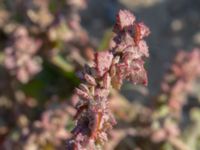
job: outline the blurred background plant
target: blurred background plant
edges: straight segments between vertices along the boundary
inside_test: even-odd
[[[199,84],[200,50],[192,47],[200,47],[200,4],[199,0],[130,0],[36,0],[0,0],[0,7],[0,120],[0,149],[5,150],[58,150],[66,149],[66,140],[71,136],[70,132],[74,125],[73,117],[76,112],[73,105],[78,98],[72,94],[75,87],[79,86],[79,71],[85,63],[94,60],[94,50],[101,51],[109,47],[109,42],[113,35],[111,29],[115,21],[115,16],[119,9],[125,8],[130,10],[151,29],[151,35],[147,40],[150,51],[150,58],[146,66],[149,78],[148,88],[127,84],[123,85],[120,92],[113,91],[109,96],[111,109],[115,116],[118,123],[108,136],[109,140],[106,144],[104,149],[109,150],[178,150],[200,150],[200,135],[199,131],[200,121],[200,88]],[[180,52],[179,49],[187,49]]]

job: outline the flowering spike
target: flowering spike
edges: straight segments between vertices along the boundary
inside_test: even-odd
[[[116,24],[114,28],[115,35],[111,41],[112,45],[108,51],[97,52],[92,67],[85,65],[84,71],[84,76],[86,83],[80,85],[80,89],[75,89],[80,98],[79,107],[77,107],[76,122],[76,126],[73,131],[73,137],[67,143],[67,148],[70,150],[96,149],[96,145],[103,145],[107,140],[107,134],[108,132],[116,122],[109,108],[108,102],[109,102],[108,98],[110,91],[111,86],[119,90],[124,80],[130,80],[134,84],[147,84],[147,75],[143,65],[144,65],[144,58],[149,56],[148,51],[148,47],[146,43],[143,38],[149,35],[149,30],[144,24],[135,22],[135,17],[129,11],[125,10],[120,10],[117,16]],[[134,28],[136,24],[138,29]],[[87,98],[87,101],[83,100]]]

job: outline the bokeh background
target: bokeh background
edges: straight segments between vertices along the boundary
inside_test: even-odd
[[[148,72],[149,83],[148,87],[136,86],[126,83],[119,92],[113,91],[110,97],[111,107],[118,121],[118,125],[110,134],[110,139],[103,149],[110,150],[194,150],[200,149],[200,108],[200,92],[198,79],[200,75],[200,56],[198,46],[200,46],[200,0],[194,0],[81,0],[0,0],[0,150],[60,150],[65,149],[65,141],[71,136],[70,131],[74,126],[73,116],[75,112],[73,101],[77,98],[73,94],[74,89],[80,82],[77,76],[84,64],[93,60],[95,51],[103,51],[109,47],[109,41],[112,36],[112,28],[115,22],[115,15],[121,9],[127,9],[134,13],[138,20],[143,22],[150,28],[151,33],[147,40],[151,57],[146,61],[146,68]]]

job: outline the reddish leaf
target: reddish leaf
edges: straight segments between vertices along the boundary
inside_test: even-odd
[[[87,74],[84,75],[86,81],[90,84],[94,86],[96,85],[96,81],[95,80],[91,75]]]
[[[75,91],[75,93],[84,99],[88,100],[91,99],[91,98],[88,93],[80,89],[76,88]]]
[[[101,77],[109,70],[112,63],[113,56],[110,52],[106,51],[104,52],[100,52],[96,53],[96,63],[97,67],[96,65],[98,75]]]
[[[133,16],[133,15],[130,11],[124,10],[120,10],[117,16],[116,21],[116,28],[119,28],[121,30],[127,27],[132,26],[135,20],[135,16]]]

